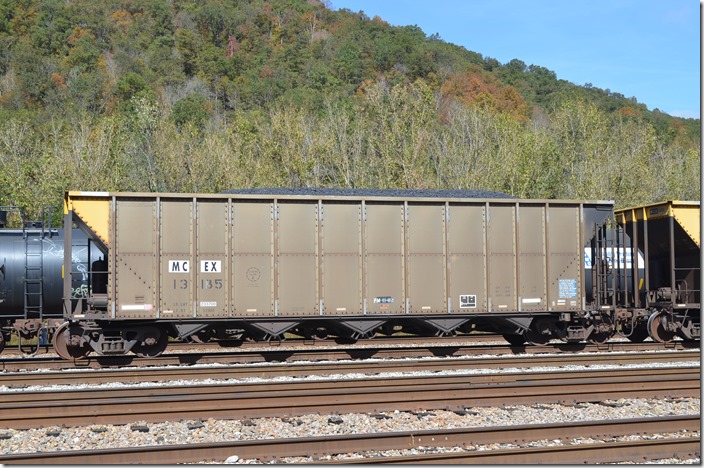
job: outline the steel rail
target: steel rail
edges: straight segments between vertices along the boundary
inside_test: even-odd
[[[439,357],[513,354],[528,355],[539,355],[554,353],[569,355],[577,353],[596,353],[671,350],[699,350],[698,344],[679,342],[673,346],[660,343],[628,343],[622,342],[605,345],[569,344],[556,344],[544,347],[496,345],[442,345],[422,347],[398,346],[388,348],[370,347],[321,348],[265,349],[244,351],[167,354],[153,358],[140,358],[133,355],[107,357],[97,357],[89,355],[87,359],[75,361],[68,361],[57,357],[25,358],[8,358],[0,359],[0,371],[19,371],[45,369],[73,369],[158,366],[207,364],[211,363],[234,364],[359,359],[375,358],[382,359],[419,357]]]
[[[318,459],[324,456],[346,453],[372,452],[429,447],[467,447],[474,445],[505,443],[517,444],[546,439],[550,440],[559,439],[565,441],[576,438],[606,438],[623,435],[667,433],[699,430],[701,420],[699,415],[665,417],[527,425],[394,432],[278,439],[266,439],[208,443],[128,447],[91,450],[6,454],[0,456],[0,463],[13,464],[169,464],[208,461],[222,462],[233,454],[244,460],[272,461],[290,457],[314,457]]]
[[[422,376],[377,377],[369,376],[364,379],[338,379],[298,381],[274,381],[251,383],[225,383],[161,385],[156,387],[90,388],[76,389],[9,392],[4,393],[0,410],[7,405],[37,402],[54,403],[59,405],[68,400],[79,399],[86,402],[90,400],[102,400],[106,398],[139,398],[147,393],[151,396],[187,394],[191,396],[241,393],[245,392],[278,391],[289,391],[294,384],[296,389],[313,391],[339,387],[367,389],[377,387],[387,387],[394,383],[396,388],[404,386],[417,386]],[[513,372],[500,372],[466,375],[432,375],[433,382],[447,384],[506,384],[518,382],[533,382],[542,384],[580,382],[597,379],[608,379],[621,373],[621,369],[592,370],[579,371]],[[694,367],[686,368],[675,367],[661,370],[656,378],[663,378],[668,375],[675,379],[685,378],[699,371]],[[629,378],[634,380],[638,375],[645,379],[652,379],[652,368],[630,369]]]
[[[473,451],[390,457],[376,457],[364,459],[346,459],[337,461],[324,461],[325,464],[432,464],[556,464],[562,465],[577,464],[611,463],[629,461],[635,462],[671,458],[680,458],[687,459],[700,457],[701,445],[700,437],[694,438],[678,438],[587,444],[484,451]]]
[[[493,406],[541,403],[568,403],[591,402],[622,398],[625,394],[630,398],[697,397],[700,393],[700,373],[698,367],[601,370],[575,378],[572,372],[551,373],[541,381],[536,375],[522,374],[522,380],[502,382],[473,375],[444,377],[428,376],[391,379],[382,378],[271,383],[224,386],[213,385],[139,388],[140,396],[119,396],[120,390],[102,389],[76,393],[72,398],[51,401],[50,392],[34,393],[34,401],[5,402],[0,405],[0,427],[19,429],[61,425],[124,424],[136,421],[152,422],[194,418],[242,419],[264,417],[294,416],[313,413],[374,412],[401,410],[463,409],[474,406]]]
[[[3,373],[0,384],[10,387],[37,385],[53,385],[87,383],[93,384],[114,382],[135,383],[177,380],[252,378],[250,377],[271,378],[278,376],[295,376],[324,375],[347,373],[376,373],[389,372],[440,371],[470,369],[522,368],[535,366],[550,367],[563,367],[568,365],[633,364],[700,361],[700,352],[682,351],[673,353],[622,353],[508,357],[465,359],[411,359],[380,362],[376,361],[358,361],[352,362],[269,364],[238,365],[230,366],[143,368],[97,369],[89,372],[69,370],[54,372],[31,372]]]

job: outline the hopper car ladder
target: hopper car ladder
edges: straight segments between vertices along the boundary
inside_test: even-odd
[[[592,245],[592,256],[593,294],[598,308],[610,308],[615,309],[619,306],[626,306],[630,305],[633,293],[632,289],[628,285],[632,285],[633,271],[635,264],[633,255],[631,255],[631,273],[628,272],[629,253],[631,254],[631,248],[626,246],[625,237],[625,230],[615,223],[610,227],[605,225],[596,227],[595,241]]]

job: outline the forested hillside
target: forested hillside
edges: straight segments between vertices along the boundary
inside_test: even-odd
[[[515,59],[505,64],[426,34],[415,26],[393,27],[381,20],[345,10],[335,11],[315,0],[115,0],[0,0],[0,204],[19,204],[32,213],[46,205],[58,206],[65,189],[93,190],[211,192],[248,187],[342,187],[466,189],[499,190],[519,197],[613,199],[621,206],[669,198],[699,199],[699,120],[674,118],[612,91],[560,81],[551,70]]]

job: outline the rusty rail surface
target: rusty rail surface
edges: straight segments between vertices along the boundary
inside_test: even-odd
[[[522,346],[475,344],[451,344],[441,341],[436,344],[423,346],[394,345],[390,343],[386,347],[371,343],[375,340],[369,340],[363,345],[351,345],[338,347],[324,346],[309,347],[300,343],[290,349],[284,349],[280,346],[265,347],[260,344],[258,349],[234,350],[215,352],[166,353],[162,356],[151,358],[140,358],[134,355],[97,357],[90,355],[85,360],[69,361],[56,357],[20,357],[0,359],[0,371],[17,371],[45,369],[68,369],[136,367],[207,364],[211,363],[232,364],[359,359],[377,358],[382,359],[418,357],[438,357],[513,354],[517,355],[559,353],[567,355],[588,352],[621,352],[675,350],[699,350],[699,342],[645,343],[615,342],[601,345],[556,343],[545,346]]]
[[[299,390],[314,391],[343,386],[349,388],[368,389],[378,387],[389,387],[392,383],[397,388],[404,386],[416,386],[425,378],[444,384],[482,384],[504,384],[520,382],[553,383],[582,382],[589,379],[607,379],[620,373],[621,369],[607,369],[603,370],[528,372],[507,372],[466,375],[446,375],[394,377],[381,378],[370,376],[365,379],[341,379],[294,381],[273,381],[253,383],[238,383],[175,385],[163,385],[149,388],[139,387],[50,390],[11,392],[4,393],[0,410],[6,405],[37,402],[38,401],[59,405],[68,400],[79,399],[85,401],[94,399],[99,400],[106,398],[136,398],[149,394],[150,396],[187,394],[191,396],[229,394],[252,392],[287,391],[294,387]],[[688,377],[692,372],[697,372],[692,368],[677,368],[661,369],[658,378],[670,375],[674,378]],[[634,379],[639,375],[649,379],[653,372],[651,368],[630,369],[629,378]]]
[[[272,382],[253,384],[183,386],[120,389],[78,390],[74,392],[27,392],[5,393],[0,408],[0,427],[19,429],[62,425],[123,424],[138,421],[151,422],[195,418],[245,419],[250,418],[292,416],[314,413],[377,412],[400,410],[464,409],[474,406],[492,406],[543,403],[568,403],[591,402],[622,398],[699,397],[701,380],[699,367],[687,367],[550,372],[546,373],[517,373],[508,378],[504,373],[454,376],[433,376],[336,380]]]
[[[347,373],[362,373],[438,371],[485,368],[490,369],[542,366],[590,365],[601,364],[636,364],[662,362],[681,362],[698,361],[701,353],[692,351],[679,351],[670,353],[620,353],[561,355],[553,356],[530,356],[468,359],[448,359],[396,360],[388,362],[368,361],[320,363],[308,363],[235,365],[231,367],[197,367],[187,366],[160,368],[138,368],[102,369],[87,371],[66,370],[55,372],[22,372],[1,374],[0,384],[10,387],[37,385],[97,384],[113,382],[134,383],[179,380],[252,378],[250,377],[269,378],[280,376],[296,376],[325,375]]]
[[[0,455],[0,464],[130,464],[134,463],[159,464],[191,463],[205,461],[222,462],[233,454],[244,460],[272,461],[290,457],[314,457],[318,459],[336,454],[373,452],[428,447],[462,447],[466,449],[474,445],[505,443],[519,444],[546,439],[567,441],[576,438],[596,438],[607,439],[618,436],[637,434],[660,434],[699,430],[701,420],[699,415],[562,423],[554,424],[413,431],[281,439],[271,439],[192,444],[131,447],[78,451],[65,451]],[[543,458],[540,462],[545,463],[551,460],[566,463],[561,457],[565,453],[559,451],[562,447],[552,447],[540,450]],[[602,454],[590,454],[590,458],[574,459],[573,463],[602,461],[606,462],[625,461],[629,458],[604,458]],[[360,461],[378,463],[391,462],[395,459],[387,458],[367,458]],[[346,458],[340,463],[357,463],[361,460]],[[646,458],[640,452],[639,457],[630,461],[642,461]],[[508,451],[490,451],[480,455],[495,454]],[[691,442],[699,441],[698,437],[684,440]],[[510,463],[525,463],[515,459]],[[671,448],[666,456],[673,456]],[[325,460],[327,464],[336,460]],[[681,453],[690,457],[694,454]],[[598,444],[603,449],[606,444]]]
[[[565,446],[559,446],[483,451],[474,451],[391,457],[377,457],[366,459],[346,459],[338,461],[324,461],[325,464],[335,463],[342,464],[422,464],[426,465],[435,464],[557,464],[561,465],[574,464],[612,463],[625,461],[640,462],[651,460],[675,458],[688,459],[700,457],[701,443],[700,437],[694,438],[679,438],[586,444]]]

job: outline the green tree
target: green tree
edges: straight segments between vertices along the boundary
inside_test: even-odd
[[[202,129],[204,126],[209,116],[209,110],[211,106],[203,95],[197,93],[193,93],[175,103],[173,107],[171,115],[172,119],[178,128],[180,128],[188,124],[192,124],[195,128]]]

